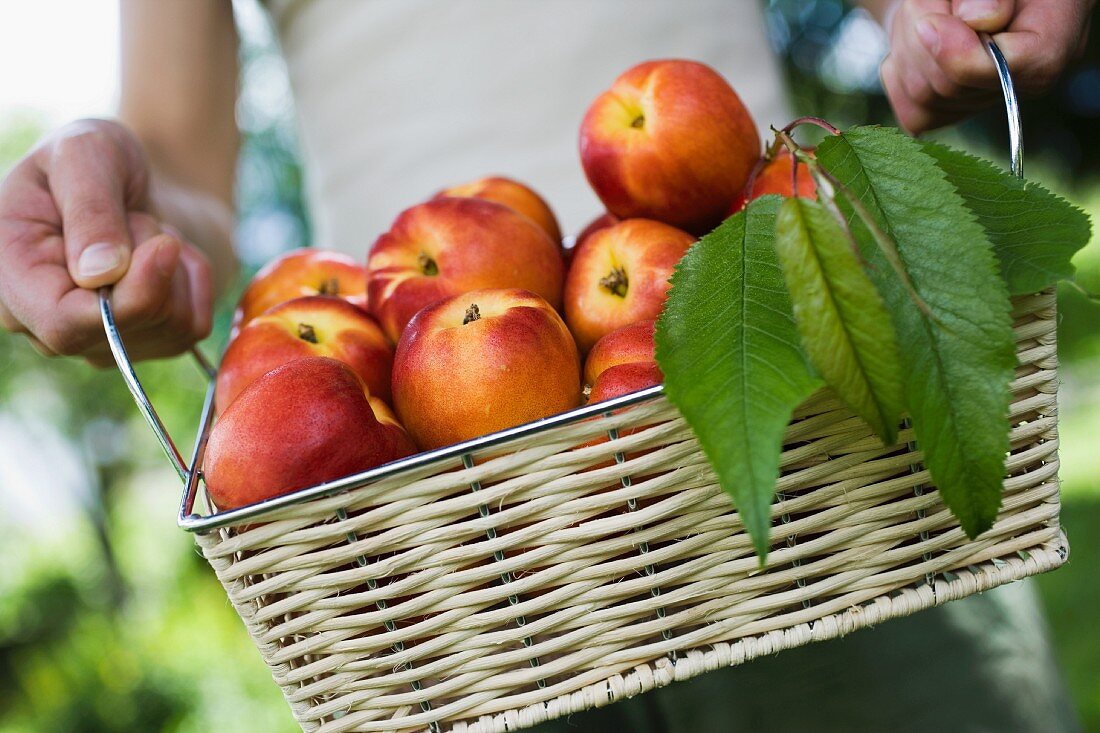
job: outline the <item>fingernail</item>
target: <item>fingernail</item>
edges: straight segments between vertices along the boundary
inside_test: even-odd
[[[157,243],[157,249],[154,255],[154,262],[157,269],[163,277],[169,278],[173,276],[179,259],[179,250],[175,240],[165,239]]]
[[[170,224],[165,223],[161,223],[161,228],[163,232],[172,236],[178,240],[183,241],[183,236],[181,232],[175,227]]]
[[[964,21],[969,22],[984,21],[992,18],[996,16],[1000,7],[996,0],[962,0],[957,6],[955,10],[955,15]]]
[[[922,19],[915,25],[915,30],[918,37],[927,50],[934,55],[938,53],[940,43],[938,31],[927,19]]]
[[[84,278],[93,278],[113,270],[120,266],[124,261],[125,252],[119,245],[105,243],[97,243],[89,246],[82,252],[78,260],[77,267],[78,274]]]

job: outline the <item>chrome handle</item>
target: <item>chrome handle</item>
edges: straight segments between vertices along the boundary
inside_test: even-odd
[[[111,288],[103,287],[98,291],[101,316],[109,347],[120,372],[139,410],[156,436],[162,448],[183,482],[187,481],[190,470],[144,390],[128,356],[116,323],[110,301]],[[191,352],[202,371],[212,380],[217,372],[197,347],[192,347]]]
[[[1009,132],[1010,160],[1010,171],[1019,178],[1023,178],[1023,151],[1022,126],[1019,106],[1008,64],[1002,52],[989,34],[981,32],[980,37],[992,59],[998,75],[1004,98]]]

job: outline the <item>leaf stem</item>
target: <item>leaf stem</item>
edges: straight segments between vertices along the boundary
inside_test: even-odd
[[[804,163],[814,179],[826,207],[847,226],[846,218],[842,214],[836,204],[835,197],[837,192],[842,194],[865,225],[892,268],[901,280],[909,296],[923,314],[936,321],[931,309],[916,290],[894,242],[886,233],[863,204],[861,200],[830,172],[819,164],[816,159],[806,154],[798,144],[791,138],[786,129],[778,130],[772,128],[778,138],[792,153],[796,160]],[[793,126],[800,121],[796,120],[787,127]],[[817,118],[804,118],[808,120],[817,120]]]
[[[745,204],[752,198],[752,192],[754,189],[756,181],[763,168],[770,160],[770,150],[763,156],[757,160],[742,190],[742,197]]]
[[[797,171],[798,162],[805,164],[818,190],[821,194],[822,203],[838,221],[846,232],[853,249],[863,265],[867,264],[863,259],[856,242],[848,226],[847,220],[837,206],[835,199],[835,191],[839,183],[817,164],[811,165],[811,159],[785,130],[778,130],[772,128],[776,135],[777,143],[786,146],[791,153],[794,160],[792,171]],[[795,183],[793,172],[791,184]],[[792,187],[792,191],[798,190]]]
[[[1093,293],[1074,280],[1069,279],[1065,279],[1060,281],[1079,293],[1087,299],[1094,302],[1100,302],[1100,293]]]
[[[792,121],[782,129],[782,132],[789,134],[795,128],[803,124],[809,124],[817,126],[829,132],[834,135],[840,135],[841,131],[837,128],[823,119],[812,116],[802,116]]]

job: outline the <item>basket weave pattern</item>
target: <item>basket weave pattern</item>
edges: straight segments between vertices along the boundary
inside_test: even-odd
[[[1013,385],[1012,428],[1004,504],[994,528],[969,542],[932,487],[909,429],[901,431],[900,447],[884,448],[861,421],[823,390],[799,408],[786,433],[767,570],[760,571],[749,540],[685,421],[663,396],[603,418],[567,425],[475,455],[381,479],[344,493],[273,511],[250,524],[198,535],[198,541],[306,732],[450,730],[474,733],[515,730],[779,650],[834,636],[1059,566],[1069,552],[1059,526],[1054,295],[1050,292],[1014,300],[1019,365]]]

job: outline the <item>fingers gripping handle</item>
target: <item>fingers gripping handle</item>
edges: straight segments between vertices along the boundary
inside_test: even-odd
[[[115,321],[110,299],[111,288],[103,287],[98,291],[101,316],[108,343],[117,366],[139,410],[156,436],[162,448],[181,479],[187,481],[189,468],[150,401],[136,374],[133,365],[128,356]],[[197,348],[192,348],[192,353],[204,373],[211,379],[215,376],[215,370]]]

